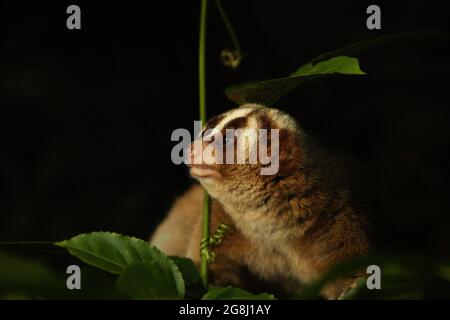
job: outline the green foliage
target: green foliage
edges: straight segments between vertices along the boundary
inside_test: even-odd
[[[186,286],[193,286],[198,285],[201,281],[201,279],[199,274],[192,260],[187,258],[173,256],[169,257],[173,260],[178,267],[182,274],[184,280],[186,284]]]
[[[200,249],[202,257],[206,257],[207,262],[213,262],[215,258],[215,255],[212,249],[214,246],[219,245],[222,241],[226,233],[230,231],[230,227],[224,223],[220,223],[212,236],[208,238],[203,238],[201,242]]]
[[[285,77],[255,82],[244,83],[230,86],[224,91],[228,98],[238,104],[254,102],[270,105],[288,93],[300,84],[326,76],[339,74],[344,75],[361,75],[365,74],[359,68],[358,58],[349,57],[373,48],[397,43],[422,41],[432,39],[438,37],[448,37],[448,33],[437,30],[426,30],[428,31],[409,32],[380,37],[360,42],[320,55],[307,64],[303,65],[296,71],[290,75]]]
[[[300,67],[298,70],[293,73],[290,77],[294,77],[315,75],[322,74],[331,74],[335,73],[353,75],[351,74],[358,75],[366,74],[360,70],[358,59],[350,57],[342,56],[337,57],[324,61],[318,62],[317,64],[309,63]]]
[[[119,297],[131,299],[178,299],[183,297],[184,292],[179,292],[173,278],[167,278],[167,273],[154,261],[151,262],[130,264],[122,273],[117,280],[116,286]]]
[[[394,255],[381,254],[354,258],[336,265],[319,279],[302,289],[294,298],[299,299],[315,299],[320,298],[320,294],[323,288],[328,284],[342,277],[351,276],[357,273],[365,273],[368,266],[373,265],[379,266],[381,270],[381,289],[368,290],[366,283],[366,278],[362,277],[358,278],[352,287],[343,294],[339,299],[344,300],[367,299],[373,300],[378,299],[390,300],[401,299],[422,299],[450,297],[450,280],[446,271],[449,267],[428,257],[424,257],[411,255],[397,254]]]
[[[67,277],[66,270],[68,263],[64,264],[63,268],[52,265],[51,269],[42,259],[37,260],[23,257],[22,255],[14,255],[9,252],[0,250],[0,299],[111,299],[116,297],[114,291],[114,280],[106,273],[98,269],[85,265],[81,265],[82,275],[82,290],[68,290],[66,284]],[[63,251],[49,244],[46,245],[33,243],[27,246],[40,256],[51,255],[52,261],[54,257],[68,257]],[[19,251],[23,251],[24,243],[14,246]]]
[[[107,232],[94,232],[89,234],[85,234],[57,243],[59,247],[65,248],[73,255],[88,264],[82,267],[83,290],[67,291],[66,284],[67,274],[63,273],[59,274],[42,263],[18,257],[5,252],[0,252],[0,297],[4,299],[42,299],[53,298],[66,299],[81,298],[167,299],[200,298],[205,300],[220,299],[275,299],[274,295],[267,293],[253,294],[242,289],[229,286],[221,287],[210,285],[207,293],[202,286],[200,276],[192,260],[180,257],[169,257],[143,240]],[[381,290],[368,290],[366,284],[366,278],[360,277],[339,299],[344,300],[367,299],[415,299],[450,298],[450,266],[428,257],[394,254],[379,254],[371,256],[359,257],[338,264],[316,281],[308,285],[292,298],[297,299],[320,299],[322,290],[329,284],[342,277],[365,274],[368,265],[378,265],[381,270]],[[53,254],[56,252],[39,246],[44,250]],[[89,265],[96,267],[99,273],[94,272]],[[111,280],[100,275],[111,275]]]
[[[0,298],[13,299],[37,299],[47,297],[55,297],[63,291],[65,282],[60,281],[55,273],[50,269],[41,263],[28,259],[20,258],[12,255],[6,252],[0,251]]]
[[[286,77],[270,80],[246,83],[232,86],[226,89],[225,93],[230,99],[238,104],[250,102],[259,102],[268,105],[272,104],[300,84],[320,77],[338,74],[349,75],[364,75],[365,73],[360,69],[358,59],[353,57],[339,56],[315,64],[311,62],[302,66],[292,74]]]
[[[71,239],[56,243],[56,245],[65,248],[73,255],[85,262],[96,267],[114,274],[119,274],[116,284],[116,290],[119,297],[130,299],[179,299],[184,297],[186,287],[195,289],[202,280],[191,259],[179,257],[168,257],[158,249],[142,240],[113,233],[103,232],[94,232],[89,234],[82,234]],[[203,299],[274,299],[273,295],[265,294],[254,295],[242,289],[230,287],[222,288],[212,287],[209,292],[203,295]]]
[[[169,288],[167,291],[161,292],[163,298],[169,291],[171,293],[176,292],[179,298],[183,297],[185,292],[185,287],[182,275],[176,264],[160,250],[146,242],[142,240],[113,233],[105,232],[94,232],[89,234],[81,234],[71,239],[56,243],[55,245],[65,248],[73,255],[85,262],[96,267],[114,274],[120,274],[132,265],[145,263],[154,264],[160,269],[154,267],[146,272],[146,276],[154,276],[151,279],[159,284],[163,281],[165,286]],[[126,279],[133,279],[133,276],[139,271],[143,273],[142,267],[128,269]]]

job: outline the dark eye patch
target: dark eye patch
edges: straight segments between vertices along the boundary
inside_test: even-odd
[[[224,128],[220,131],[223,137],[222,141],[224,149],[227,145],[229,145],[234,141],[236,144],[236,141],[233,140],[227,141],[228,136],[226,130],[229,129],[238,130],[236,129],[244,128],[247,124],[247,117],[239,117],[232,120],[225,124]]]
[[[271,120],[268,116],[264,114],[265,115],[261,115],[258,120],[258,124],[261,129],[270,129],[275,128],[275,127]]]

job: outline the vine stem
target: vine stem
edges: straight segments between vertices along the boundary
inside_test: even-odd
[[[221,0],[215,0],[215,3],[220,14],[227,29],[236,51],[240,57],[242,54],[240,44],[237,38],[236,34],[222,5],[220,1]]]
[[[199,103],[200,119],[203,125],[206,123],[206,74],[205,70],[206,42],[206,28],[207,6],[207,0],[201,0],[200,26],[199,35],[198,71],[199,83]],[[208,193],[204,191],[202,224],[202,239],[209,239],[210,219],[210,201]],[[201,256],[201,261],[200,274],[204,287],[208,288],[209,281],[208,276],[208,263],[207,256],[202,253],[200,248]]]

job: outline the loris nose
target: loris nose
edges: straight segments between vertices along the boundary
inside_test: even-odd
[[[202,156],[203,142],[201,139],[197,139],[199,140],[196,140],[190,144],[187,150],[187,159],[186,163],[188,166],[192,166],[192,164],[202,164],[203,161]]]

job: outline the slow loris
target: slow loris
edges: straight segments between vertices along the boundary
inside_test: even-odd
[[[194,163],[190,165],[190,175],[202,185],[195,185],[176,201],[167,217],[152,236],[151,243],[168,254],[191,258],[196,264],[200,264],[201,221],[203,188],[211,195],[211,227],[212,233],[222,221],[233,229],[224,236],[220,244],[212,248],[215,254],[215,261],[209,266],[211,282],[217,285],[232,285],[252,291],[265,290],[285,297],[300,290],[302,284],[309,283],[338,262],[355,256],[367,254],[371,249],[369,234],[370,227],[363,195],[356,181],[360,175],[351,171],[356,167],[351,160],[339,154],[328,151],[303,132],[294,119],[282,111],[255,104],[247,104],[208,120],[203,129],[221,133],[224,138],[222,149],[231,142],[225,139],[227,129],[279,129],[278,173],[270,175],[261,175],[262,163],[220,164]],[[355,278],[350,277],[335,282],[325,288],[322,294],[329,299],[335,299],[345,291]],[[190,160],[198,156],[194,150],[195,143],[205,143],[200,137],[189,148]],[[239,145],[233,140],[236,148],[247,148],[244,152],[247,158],[249,145]]]

